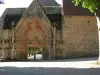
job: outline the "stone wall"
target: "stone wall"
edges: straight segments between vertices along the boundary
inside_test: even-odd
[[[28,48],[31,47],[42,47],[44,51],[45,50],[48,50],[46,51],[44,52],[48,52],[49,48],[48,44],[49,46],[49,40],[48,42],[49,38],[50,29],[49,26],[50,28],[50,23],[47,21],[43,19],[37,18],[30,18],[32,19],[24,18],[26,19],[22,19],[19,23],[18,25],[19,25],[16,32],[16,58],[19,60],[23,60],[27,59],[28,52]]]
[[[64,48],[64,57],[69,58],[73,57],[88,56],[93,56],[98,55],[98,50],[99,52],[98,47],[98,34],[96,22],[95,16],[65,16],[64,19],[63,32]]]

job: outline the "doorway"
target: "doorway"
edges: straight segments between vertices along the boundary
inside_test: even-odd
[[[43,52],[41,47],[28,47],[28,60],[42,60],[42,56],[43,56],[42,52]]]

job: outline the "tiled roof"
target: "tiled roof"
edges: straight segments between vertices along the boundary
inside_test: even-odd
[[[20,15],[21,13],[22,15],[25,10],[25,8],[8,8],[6,9],[5,10],[0,19],[0,28],[4,27],[2,28],[4,28],[5,23],[4,20],[5,22],[5,17],[8,15],[14,15],[19,14]]]
[[[6,15],[7,16],[7,15],[22,15],[24,13],[26,14],[26,17],[27,17],[27,14],[29,16],[31,14],[31,17],[34,16],[34,15],[32,15],[32,14],[38,14],[36,12],[34,13],[34,10],[35,10],[34,8],[35,8],[35,6],[37,6],[37,9],[36,10],[38,10],[39,12],[43,12],[44,11],[45,12],[45,16],[46,16],[46,14],[61,14],[61,8],[59,7],[60,5],[55,0],[33,0],[33,2],[31,4],[28,8],[7,8],[7,9],[5,9],[4,13],[3,13],[3,15],[1,16],[3,18],[3,22]],[[38,9],[38,6],[36,5],[36,3],[34,3],[35,1],[38,1],[40,6],[39,8],[41,7],[41,9]],[[38,13],[39,15],[41,15],[41,13]],[[30,13],[31,10],[31,13]],[[25,14],[24,17],[25,17]],[[56,6],[58,6],[56,7]],[[43,10],[41,11],[41,10]],[[36,16],[36,15],[35,15]]]
[[[42,6],[44,11],[45,11],[46,14],[61,14],[61,8],[59,7],[60,5],[54,0],[38,0],[41,5]]]
[[[4,27],[3,26],[3,20],[0,16],[0,28]]]
[[[26,8],[6,8],[2,16],[1,15],[2,18],[6,16],[4,15],[8,15],[19,14],[23,14],[23,12],[24,12]]]
[[[54,0],[38,0],[40,4],[43,8],[43,10],[44,10],[46,14],[58,14],[56,13],[60,14],[61,13],[61,9],[53,6],[61,6]],[[5,10],[2,16],[0,17],[4,17],[6,14],[10,14],[8,15],[13,14],[23,14],[23,12],[24,12],[26,8],[9,8],[5,9]],[[34,1],[35,0],[33,0],[33,1]],[[48,7],[49,6],[51,7]]]
[[[39,0],[33,0],[33,1],[23,14],[21,18],[32,18],[36,17],[41,18],[48,19],[42,7],[38,1]]]
[[[41,4],[43,6],[61,6],[54,0],[38,0]]]

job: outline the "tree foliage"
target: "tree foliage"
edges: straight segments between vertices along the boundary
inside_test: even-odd
[[[100,0],[72,0],[72,2],[76,5],[74,6],[79,6],[77,5],[82,4],[82,7],[85,8],[89,9],[90,11],[95,13],[97,8],[97,10],[100,10],[99,7],[100,9]]]

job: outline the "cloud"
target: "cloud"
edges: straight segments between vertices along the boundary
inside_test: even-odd
[[[5,4],[7,8],[8,7],[11,8],[9,7],[13,8],[20,7],[18,8],[23,7],[28,7],[29,5],[33,0],[5,0]]]

